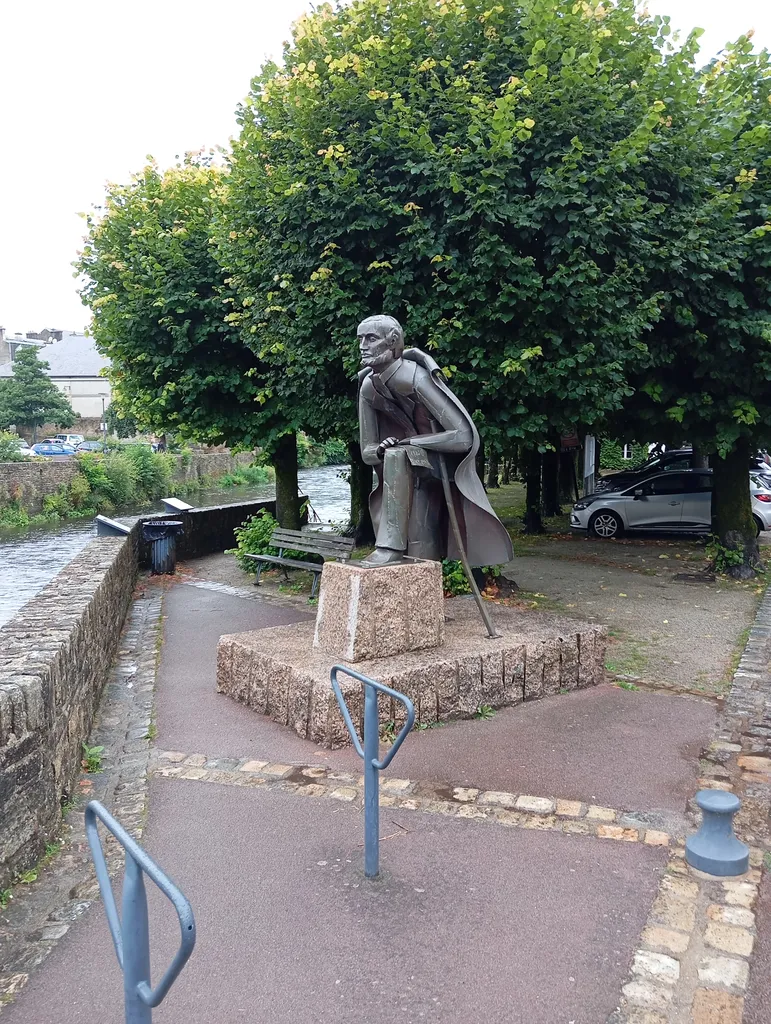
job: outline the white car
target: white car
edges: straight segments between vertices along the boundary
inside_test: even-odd
[[[75,448],[84,441],[84,436],[80,434],[68,433],[59,433],[61,434],[56,434],[52,440],[52,443],[57,443],[70,445]]]
[[[646,479],[618,493],[600,493],[587,496],[574,505],[570,517],[571,527],[576,530],[585,530],[597,537],[611,539],[633,531],[707,533],[711,532],[712,470],[694,470],[668,471]],[[753,516],[757,531],[771,529],[771,489],[767,488],[759,478],[751,474],[749,480]]]

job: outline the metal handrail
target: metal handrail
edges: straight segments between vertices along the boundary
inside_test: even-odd
[[[193,951],[196,935],[194,916],[188,900],[142,848],[99,801],[90,801],[85,810],[85,827],[108,923],[118,961],[124,976],[125,1016],[126,1024],[151,1024],[151,1008],[159,1005],[180,973]],[[150,952],[147,901],[143,878],[146,874],[175,907],[181,932],[180,945],[170,965],[155,989],[150,986]],[[97,820],[101,822],[125,850],[126,856],[122,903],[122,921],[119,916],[99,835]]]
[[[365,860],[365,876],[376,877],[379,873],[379,772],[388,767],[414,724],[415,710],[412,701],[405,695],[346,666],[336,665],[331,668],[330,678],[332,687],[356,752],[364,761]],[[407,714],[406,721],[384,757],[379,759],[379,738],[378,693],[383,693],[397,700],[405,707]],[[338,680],[339,672],[352,677],[365,685],[363,744],[356,730]]]

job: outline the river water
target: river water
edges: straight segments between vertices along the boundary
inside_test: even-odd
[[[8,621],[23,605],[37,594],[96,534],[95,524],[90,519],[43,524],[15,530],[0,530],[0,625]],[[327,466],[299,471],[299,492],[308,496],[313,511],[322,523],[347,522],[350,509],[350,493],[348,485],[342,474],[348,468],[344,466]],[[205,489],[190,496],[188,500],[197,507],[202,507],[275,497],[273,484],[265,484],[223,489]],[[113,514],[118,517],[164,511],[162,504],[158,502],[138,507],[120,509]]]

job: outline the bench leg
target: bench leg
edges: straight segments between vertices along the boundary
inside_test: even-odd
[[[313,579],[311,595],[310,595],[312,600],[315,596],[317,591],[320,578],[322,574],[314,572],[313,575]]]
[[[254,586],[259,586],[260,582],[260,577],[261,573],[264,563],[258,562],[257,569]]]

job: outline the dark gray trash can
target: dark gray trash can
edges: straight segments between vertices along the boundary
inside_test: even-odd
[[[176,564],[176,536],[182,529],[184,524],[180,521],[168,520],[152,520],[142,523],[142,529],[143,539],[150,543],[151,563],[151,573],[155,575],[160,574],[174,574]]]

